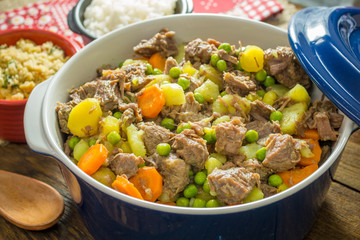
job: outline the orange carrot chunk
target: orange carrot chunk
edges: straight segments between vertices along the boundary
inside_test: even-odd
[[[80,159],[77,165],[79,168],[89,175],[91,175],[97,171],[101,166],[107,158],[108,152],[107,148],[102,144],[95,144],[87,150],[83,156]]]
[[[283,172],[279,173],[277,173],[282,179],[285,184],[289,187],[295,185],[303,180],[309,176],[318,169],[318,165],[316,164],[311,164],[313,165],[309,165],[303,168],[298,168]]]
[[[174,202],[168,202],[156,201],[156,203],[167,205],[173,206],[177,206],[178,205]]]
[[[152,86],[148,87],[147,87],[139,97],[138,95],[138,105],[142,112],[142,115],[146,118],[155,118],[160,112],[162,108],[165,104],[165,95],[162,89],[155,85]]]
[[[163,188],[163,181],[162,177],[157,170],[153,167],[143,167],[138,170],[137,174],[129,179],[130,182],[133,183],[136,188],[137,188],[144,200],[155,202],[160,195],[161,195]]]
[[[320,136],[317,130],[315,129],[307,129],[304,133],[306,139],[312,139],[318,141],[320,138]]]
[[[307,158],[302,156],[300,161],[298,164],[301,166],[306,166],[314,164],[318,164],[321,158],[321,155],[322,151],[318,141],[313,139],[303,139],[309,142],[310,144],[314,145],[314,149],[313,147],[312,152],[314,155],[313,157]]]
[[[115,181],[112,183],[112,187],[116,190],[129,196],[130,196],[143,200],[143,199],[139,191],[134,185],[133,183],[129,182],[129,180],[125,177],[127,176],[117,176]]]
[[[164,71],[165,67],[165,65],[166,59],[158,52],[154,54],[150,57],[149,62],[152,66],[153,68],[157,68],[161,70],[162,71]]]

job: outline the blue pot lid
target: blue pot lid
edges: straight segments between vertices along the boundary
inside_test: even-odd
[[[301,64],[312,80],[327,97],[345,114],[356,123],[360,126],[360,21],[360,8],[348,7],[313,7],[301,10],[294,15],[290,21],[288,29],[288,35],[291,46]]]

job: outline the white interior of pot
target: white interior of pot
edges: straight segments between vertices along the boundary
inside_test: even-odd
[[[80,170],[63,152],[64,139],[59,129],[55,108],[58,102],[65,102],[69,101],[68,90],[83,84],[94,79],[96,75],[96,69],[105,64],[117,65],[122,61],[133,56],[132,47],[143,39],[148,39],[164,27],[176,32],[176,39],[178,44],[198,38],[204,39],[211,38],[238,46],[239,39],[245,45],[250,44],[259,46],[264,49],[279,46],[289,46],[287,34],[284,30],[259,22],[234,17],[206,14],[194,14],[190,15],[176,15],[135,24],[108,34],[94,41],[72,57],[56,75],[50,84],[44,99],[42,114],[44,130],[47,134],[47,138],[55,157],[63,163],[77,176],[81,178],[99,190],[124,201],[140,206],[168,212],[187,214],[219,214],[239,212],[266,205],[284,198],[300,190],[310,184],[330,167],[344,147],[351,132],[352,122],[346,117],[340,131],[340,138],[334,145],[332,154],[329,158],[314,174],[295,186],[281,193],[265,199],[251,203],[240,205],[210,209],[184,208],[153,203],[136,199],[123,194],[101,184]],[[312,93],[313,99],[319,99],[321,94],[315,86]]]

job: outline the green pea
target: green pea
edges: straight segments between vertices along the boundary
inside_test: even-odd
[[[264,86],[267,87],[271,86],[275,84],[275,79],[271,76],[267,76],[265,80],[264,81]]]
[[[268,184],[271,186],[276,187],[282,184],[283,183],[282,179],[279,175],[275,174],[274,174],[270,176],[269,176],[268,180]]]
[[[212,129],[212,130],[206,133],[204,133],[206,134],[202,137],[206,140],[207,144],[214,144],[216,141],[216,134],[214,129]]]
[[[182,71],[181,70],[179,67],[172,67],[169,71],[169,76],[172,78],[178,78],[180,75]]]
[[[256,71],[255,78],[256,80],[261,82],[265,81],[266,77],[267,77],[267,73],[266,70],[262,69],[260,70],[257,72]]]
[[[164,156],[170,155],[169,154],[171,151],[171,146],[167,143],[161,143],[159,144],[158,144],[156,149],[159,155]]]
[[[113,116],[114,117],[118,119],[120,119],[122,115],[123,114],[119,111],[118,111],[114,113]]]
[[[147,65],[146,63],[146,67],[147,67],[145,71],[145,74],[148,75],[153,74],[153,69],[152,65],[148,63]]]
[[[204,103],[205,100],[203,95],[197,92],[197,93],[194,94],[194,97],[196,101],[200,103]]]
[[[184,197],[181,197],[177,199],[176,204],[178,206],[185,207],[189,207],[189,203],[190,201],[189,199]]]
[[[190,80],[184,77],[179,77],[181,78],[178,78],[177,84],[181,86],[183,89],[184,90],[185,90],[190,87]]]
[[[191,125],[188,123],[182,123],[178,125],[177,129],[177,133],[181,134],[180,133],[184,130],[187,129],[191,129]]]
[[[163,73],[160,69],[156,68],[154,68],[152,72],[152,75],[161,75]]]
[[[68,142],[70,148],[73,149],[74,149],[75,146],[80,140],[78,137],[74,136],[69,140],[69,144]]]
[[[258,133],[254,130],[248,130],[245,135],[245,139],[248,143],[252,143],[257,141],[258,139]]]
[[[222,91],[220,94],[221,97],[225,96],[226,94],[227,96],[227,92],[226,91]]]
[[[198,190],[196,186],[193,184],[188,185],[186,188],[185,188],[183,193],[186,198],[191,198],[197,195],[198,194]]]
[[[216,65],[217,69],[222,72],[227,70],[227,66],[225,60],[219,60]]]
[[[210,64],[216,67],[217,62],[220,60],[220,56],[219,58],[218,54],[212,54],[211,57],[210,62],[212,63]]]
[[[270,120],[273,121],[281,121],[281,120],[283,116],[283,114],[279,111],[275,111],[271,113],[270,116]]]
[[[199,185],[203,185],[207,178],[206,174],[204,172],[200,171],[201,172],[197,172],[195,175],[194,179],[195,183]]]
[[[228,43],[222,43],[218,48],[219,50],[223,49],[224,50],[228,53],[232,52],[231,51],[231,45]]]
[[[204,192],[209,193],[210,193],[210,188],[208,180],[206,179],[204,183],[203,184],[203,188]]]
[[[136,166],[139,168],[141,168],[146,166],[146,164],[145,163],[141,163]]]
[[[189,172],[189,177],[192,177],[194,174],[193,170],[191,168]]]
[[[200,198],[195,198],[194,202],[193,203],[192,207],[197,208],[202,208],[206,207],[206,201]]]
[[[215,199],[210,199],[210,200],[206,202],[206,206],[207,208],[218,207],[220,206],[219,202]]]
[[[258,90],[256,91],[257,95],[259,95],[260,97],[264,97],[265,93],[265,91],[263,90]]]
[[[122,67],[124,62],[120,62],[118,66],[119,66],[120,69]]]
[[[97,140],[96,139],[92,139],[89,141],[89,145],[90,147],[96,144]]]
[[[120,134],[115,131],[110,132],[107,136],[107,140],[113,145],[116,145],[121,139],[121,138]]]
[[[238,70],[242,71],[243,69],[240,63],[240,62],[239,60],[235,66],[234,64],[234,69],[237,70]]]
[[[173,130],[176,128],[176,125],[173,119],[169,118],[164,118],[161,122],[161,126],[165,127],[166,129]]]
[[[266,147],[264,147],[260,148],[260,149],[256,151],[255,156],[259,161],[263,161],[265,159],[266,155]]]

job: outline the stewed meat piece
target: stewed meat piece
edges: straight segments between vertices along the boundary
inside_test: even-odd
[[[111,158],[109,165],[110,169],[116,174],[118,175],[122,175],[124,174],[129,178],[133,176],[137,173],[139,164],[144,163],[144,159],[135,155],[132,153],[117,153],[116,155]]]
[[[234,118],[232,121],[228,122],[224,122],[217,125],[216,124],[215,131],[217,140],[215,146],[215,150],[219,153],[227,155],[235,155],[239,154],[239,150],[242,145],[243,139],[245,138],[245,134],[247,130],[244,125],[238,118]]]

